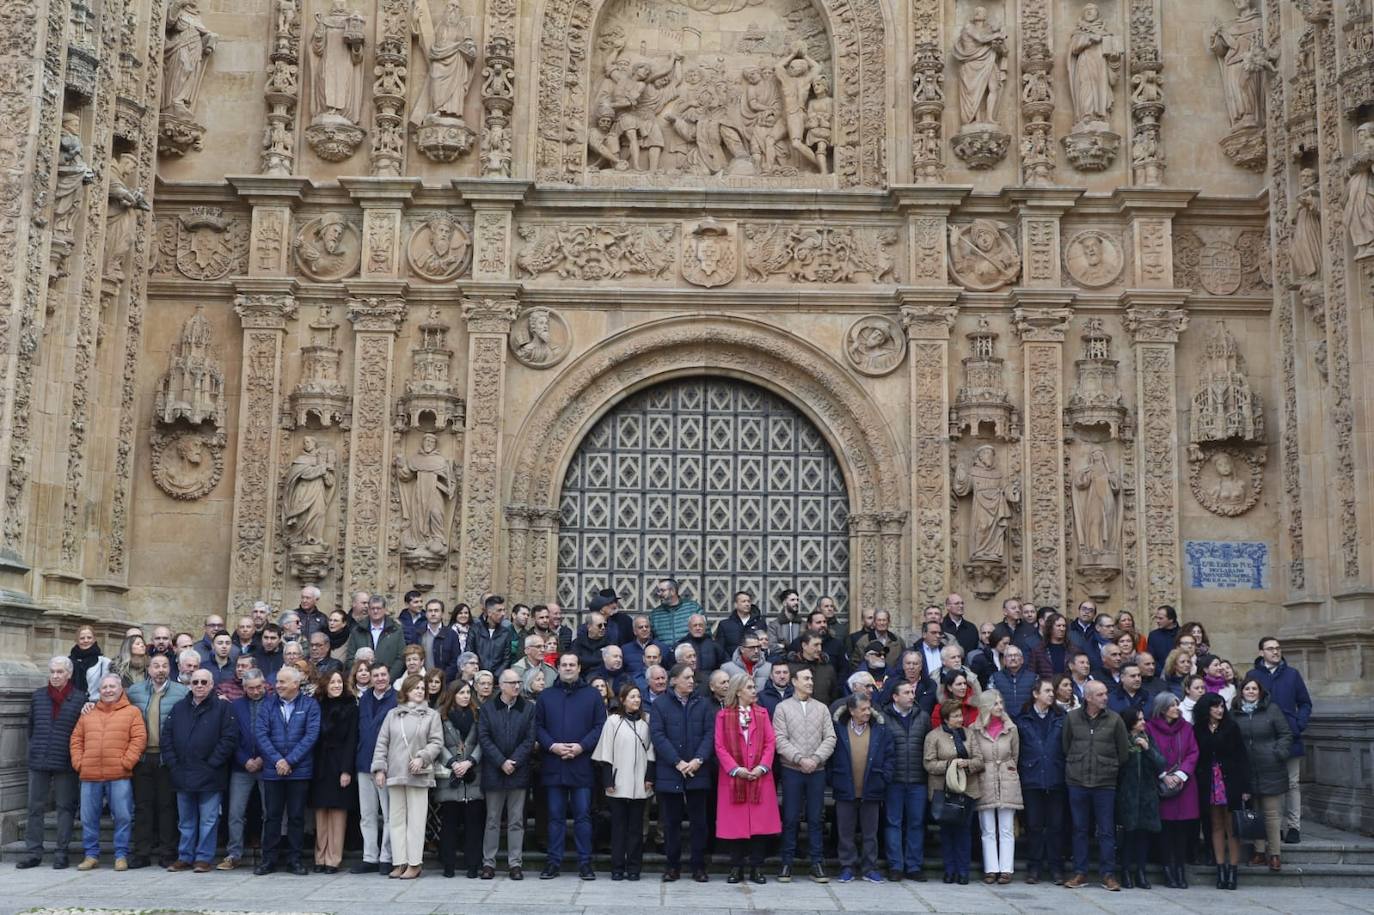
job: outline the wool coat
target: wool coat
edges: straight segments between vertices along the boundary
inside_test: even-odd
[[[760,704],[751,706],[751,721],[747,735],[743,735],[738,756],[731,749],[727,732],[737,727],[738,709],[734,707],[723,708],[716,714],[714,743],[718,766],[716,836],[722,839],[738,839],[781,833],[780,815],[773,771],[776,747],[776,735],[768,714]],[[752,782],[732,777],[730,773],[737,768],[749,769],[762,765],[768,770],[763,776]],[[741,788],[742,800],[736,797],[736,787]]]
[[[458,780],[456,785],[451,777],[453,763],[470,762],[480,771],[482,753],[478,736],[479,721],[475,716],[467,733],[461,733],[451,717],[445,716],[442,721],[443,747],[438,759],[435,798],[440,803],[452,802],[465,803],[481,800],[483,796],[479,777]]]
[[[646,782],[652,783],[654,775],[654,749],[648,719],[643,715],[634,721],[617,713],[608,716],[592,755],[593,762],[605,764],[607,795],[621,800],[643,800],[652,792],[644,786]]]
[[[355,760],[358,738],[358,704],[346,695],[336,699],[324,698],[319,701],[321,716],[320,736],[316,746],[313,776],[309,796],[309,806],[314,809],[347,809],[357,794],[357,786],[351,783],[347,788],[340,786],[340,776],[346,773],[352,778],[356,778]]]
[[[655,752],[655,790],[660,794],[709,789],[714,753],[714,711],[707,701],[693,692],[684,704],[671,690],[654,702],[650,718],[650,730]],[[676,768],[679,762],[700,759],[703,764],[690,779],[685,779]]]
[[[385,772],[387,787],[430,788],[435,786],[433,767],[443,747],[442,728],[437,711],[424,704],[414,705],[407,703],[396,707],[388,713],[379,732],[371,766],[371,773]],[[410,762],[418,758],[423,766],[418,774],[410,772]]]
[[[606,707],[598,691],[580,681],[566,683],[561,680],[547,685],[536,701],[534,714],[535,736],[541,750],[541,784],[545,786],[559,786],[571,788],[594,788],[595,784],[591,755],[598,742],[607,717]],[[581,746],[582,752],[572,759],[564,759],[550,751],[555,743],[574,743]]]
[[[1023,808],[1022,788],[1018,769],[1020,750],[1020,737],[1018,728],[1009,717],[1003,719],[1003,726],[995,738],[990,736],[983,721],[966,730],[970,741],[977,745],[984,762],[984,768],[980,778],[980,793],[977,810],[1006,809],[1019,810]]]
[[[1261,795],[1284,795],[1288,789],[1287,766],[1293,736],[1283,711],[1266,697],[1253,712],[1236,711],[1232,713],[1241,734],[1247,752],[1254,792]]]
[[[1175,770],[1181,771],[1189,780],[1182,791],[1173,797],[1160,799],[1159,812],[1162,821],[1180,821],[1197,819],[1199,815],[1199,797],[1194,785],[1197,778],[1198,748],[1192,725],[1181,716],[1171,723],[1162,718],[1155,718],[1147,721],[1146,727],[1163,759],[1161,774]]]
[[[1227,809],[1240,810],[1243,805],[1242,794],[1253,792],[1249,760],[1242,735],[1233,717],[1228,715],[1214,733],[1206,721],[1194,725],[1199,751],[1196,783],[1201,805],[1205,808],[1210,804],[1213,791],[1213,762],[1219,763],[1227,795]]]
[[[1158,778],[1164,769],[1165,759],[1146,730],[1145,734],[1149,745],[1148,749],[1140,749],[1132,735],[1131,746],[1120,768],[1116,797],[1116,825],[1127,831],[1160,832],[1161,826]]]
[[[121,695],[114,703],[98,702],[90,713],[81,717],[71,735],[69,748],[73,767],[83,782],[106,782],[129,779],[146,746],[147,734],[142,714],[128,700],[127,696]]]

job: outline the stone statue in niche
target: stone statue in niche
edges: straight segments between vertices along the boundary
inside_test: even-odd
[[[448,556],[448,527],[447,520],[449,505],[457,493],[457,472],[453,462],[439,453],[437,436],[427,432],[422,438],[419,450],[409,458],[397,454],[394,461],[394,470],[399,484],[403,526],[401,540],[403,558],[410,565],[420,568],[437,568]]]
[[[528,310],[517,320],[511,334],[511,350],[518,362],[531,368],[541,369],[551,367],[561,361],[567,354],[570,348],[570,331],[565,321],[558,313],[546,308],[536,307]]]
[[[971,290],[991,291],[1001,288],[1014,280],[1021,271],[1021,258],[1014,236],[1006,226],[993,220],[979,219],[966,226],[950,225],[950,269],[955,281]]]
[[[328,570],[331,548],[324,538],[329,506],[333,498],[337,476],[336,455],[331,449],[320,447],[314,437],[306,436],[302,443],[302,452],[293,459],[283,481],[282,534],[293,576],[302,581],[311,582],[320,580]]]
[[[970,168],[981,169],[994,167],[1005,156],[1010,138],[997,122],[998,109],[1008,70],[1007,33],[1001,25],[991,25],[985,6],[978,6],[960,31],[952,52],[958,70],[959,104],[961,129],[954,139],[954,151]]]
[[[1088,451],[1086,462],[1073,473],[1072,482],[1073,487],[1072,506],[1078,546],[1077,553],[1079,565],[1120,568],[1121,479],[1119,474],[1111,469],[1105,449],[1095,446]]]
[[[1289,250],[1292,267],[1293,278],[1299,282],[1314,278],[1320,273],[1322,263],[1321,202],[1318,175],[1314,168],[1302,168],[1299,178],[1299,191],[1296,198],[1294,232]]]
[[[1007,479],[1007,475],[998,467],[995,448],[985,443],[975,449],[972,464],[960,463],[956,468],[953,480],[953,490],[959,497],[972,496],[970,521],[969,558],[970,562],[988,562],[1006,564],[1008,557],[1008,529],[1012,516],[1012,506],[1020,503],[1020,487],[1017,481]]]
[[[315,153],[327,161],[339,162],[351,157],[366,134],[360,124],[362,119],[364,91],[363,54],[366,21],[358,10],[347,10],[344,0],[332,0],[329,12],[316,14],[314,30],[311,35],[311,48],[315,63],[311,89],[315,115],[305,135]]]
[[[159,152],[165,155],[181,156],[191,149],[203,149],[203,135],[206,128],[195,121],[194,110],[210,54],[214,51],[218,36],[207,28],[201,17],[198,0],[172,0],[167,13],[166,26],[167,37],[163,53],[163,79],[162,106],[159,116]]]
[[[454,161],[469,149],[476,135],[464,122],[465,102],[471,85],[477,49],[469,17],[464,16],[460,0],[446,0],[437,20],[431,15],[430,0],[420,0],[415,5],[413,26],[427,64],[427,72],[411,115],[411,122],[417,132],[417,146],[427,157],[440,162]]]
[[[52,234],[48,283],[53,284],[67,275],[65,265],[73,247],[76,221],[85,197],[83,189],[98,177],[84,159],[80,134],[80,119],[75,113],[63,114],[56,183],[53,199]],[[49,298],[49,308],[55,307],[55,299]]]
[[[1346,227],[1355,250],[1355,258],[1360,259],[1374,257],[1374,121],[1361,124],[1356,130],[1356,149],[1348,167],[1350,176],[1347,187],[1347,198],[1344,213]]]
[[[1074,128],[1063,140],[1067,158],[1079,171],[1100,171],[1108,168],[1115,159],[1120,146],[1120,136],[1110,129],[1110,120],[1114,104],[1114,92],[1121,68],[1122,44],[1119,36],[1108,30],[1096,3],[1085,4],[1070,38],[1068,63],[1070,92],[1074,113]]]
[[[1219,61],[1226,108],[1232,131],[1222,142],[1223,151],[1238,166],[1254,171],[1262,170],[1266,161],[1265,136],[1265,74],[1276,74],[1276,52],[1272,53],[1264,46],[1262,17],[1253,0],[1233,0],[1237,15],[1230,24],[1224,25],[1214,20],[1207,36],[1208,46]]]
[[[102,307],[109,307],[117,297],[125,279],[125,262],[134,242],[139,210],[152,210],[143,190],[137,187],[138,161],[134,152],[124,152],[117,157],[112,167],[108,189],[108,205],[102,265]]]

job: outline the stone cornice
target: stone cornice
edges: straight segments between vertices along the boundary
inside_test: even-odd
[[[288,176],[243,175],[241,176],[229,176],[225,179],[232,185],[237,195],[253,205],[272,206],[292,206],[302,201],[307,188],[315,187],[314,181],[306,177]]]
[[[464,202],[477,206],[484,205],[511,208],[524,201],[534,186],[533,182],[504,178],[456,178],[451,181],[451,187],[460,194]]]
[[[889,192],[899,213],[925,215],[947,215],[961,206],[972,192],[972,185],[891,185]]]
[[[1074,208],[1075,204],[1086,194],[1086,190],[1081,188],[1047,187],[1009,187],[1004,189],[1000,195],[1008,207],[1019,209],[1027,215],[1060,215]]]
[[[1111,199],[1117,212],[1130,217],[1170,217],[1186,209],[1201,192],[1195,189],[1124,187],[1113,192]]]
[[[421,178],[377,177],[358,177],[339,177],[339,182],[363,208],[383,206],[388,207],[398,207],[411,200],[416,192],[422,185]]]

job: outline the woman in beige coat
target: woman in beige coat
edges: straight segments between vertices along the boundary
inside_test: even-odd
[[[989,689],[979,695],[980,714],[978,722],[971,727],[971,740],[980,750],[985,766],[981,779],[981,795],[977,804],[982,840],[985,883],[1009,884],[1012,878],[1014,855],[1014,812],[1023,808],[1022,792],[1017,764],[1019,756],[1019,734],[1016,726],[1006,712],[1002,696],[996,689]]]
[[[626,683],[620,689],[618,711],[608,716],[591,759],[606,765],[605,790],[611,815],[611,860],[612,880],[639,880],[642,864],[644,814],[647,800],[652,793],[652,764],[655,758],[647,714],[643,710],[642,692],[636,684]]]
[[[966,782],[963,794],[976,800],[980,795],[980,775],[985,767],[981,751],[964,726],[964,709],[958,698],[949,698],[940,706],[942,723],[927,734],[923,748],[923,763],[928,775],[928,789],[932,798],[939,792],[946,792],[946,774],[952,768],[962,769]],[[944,862],[944,883],[968,884],[971,853],[971,815],[956,823],[942,823],[940,827]]]
[[[437,712],[428,706],[424,677],[412,673],[403,679],[400,690],[402,704],[388,712],[380,730],[371,766],[376,786],[388,788],[390,836],[394,866],[389,877],[402,879],[416,879],[421,873],[429,790],[435,785],[433,766],[443,748],[442,725]]]

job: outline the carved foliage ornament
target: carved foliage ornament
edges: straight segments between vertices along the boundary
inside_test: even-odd
[[[746,279],[751,282],[766,282],[777,276],[785,276],[794,282],[811,283],[841,283],[866,281],[874,283],[897,282],[897,260],[891,249],[900,241],[896,230],[882,227],[820,226],[785,223],[747,224],[743,230]]]
[[[515,260],[521,277],[536,277],[552,271],[561,279],[592,281],[620,279],[631,275],[654,279],[664,279],[674,264],[676,226],[668,224],[621,223],[617,224],[521,224],[516,231],[524,243]]]
[[[354,275],[360,266],[362,242],[360,230],[337,213],[327,213],[307,221],[297,233],[293,242],[293,251],[296,263],[302,274],[310,279],[322,282],[336,281]]]
[[[888,374],[902,364],[906,351],[906,335],[897,321],[887,315],[868,315],[857,320],[850,327],[845,337],[844,352],[847,361],[854,369],[862,374],[875,377]]]

